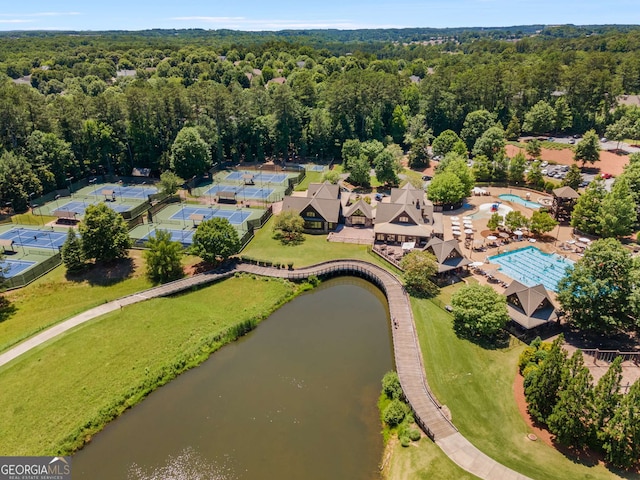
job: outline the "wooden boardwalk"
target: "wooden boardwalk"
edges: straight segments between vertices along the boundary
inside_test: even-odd
[[[396,368],[404,394],[414,413],[416,421],[421,427],[434,441],[444,438],[458,432],[452,422],[446,417],[442,408],[430,391],[426,377],[409,298],[401,283],[393,274],[382,268],[364,261],[352,260],[340,260],[327,262],[309,267],[293,270],[286,270],[247,264],[238,265],[237,270],[258,275],[279,277],[294,280],[302,280],[309,276],[326,277],[341,275],[352,275],[362,277],[377,285],[387,296],[392,323],[393,341]]]
[[[428,385],[409,298],[400,281],[391,273],[376,265],[357,260],[341,260],[327,262],[295,270],[286,270],[242,264],[200,274],[185,278],[117,299],[86,311],[54,326],[36,335],[0,354],[0,366],[7,364],[32,349],[85,322],[128,305],[159,297],[167,296],[229,277],[237,271],[296,280],[304,279],[311,275],[322,277],[345,275],[359,276],[377,285],[387,296],[391,316],[396,369],[406,398],[414,412],[416,421],[421,427],[438,445],[449,458],[462,468],[482,479],[491,480],[498,478],[502,480],[532,480],[493,460],[475,447],[457,430],[431,392]]]

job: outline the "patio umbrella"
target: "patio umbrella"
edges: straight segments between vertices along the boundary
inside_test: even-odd
[[[452,226],[452,230],[455,231],[459,231],[460,229],[460,227],[458,226]]]
[[[452,221],[458,221],[459,219],[459,217],[455,216],[451,216],[453,217],[450,217]]]
[[[451,233],[455,236],[457,236],[461,235],[461,233],[458,229],[458,231],[454,231]]]
[[[497,237],[493,235],[490,235],[486,237],[488,241],[493,241],[497,240]]]
[[[582,237],[578,239],[579,242],[587,244],[591,242],[590,241],[588,238]]]
[[[473,234],[473,230],[471,229],[465,229],[464,232],[465,234],[469,235]]]
[[[484,265],[484,263],[479,261],[475,261],[470,264],[471,267],[479,267]]]
[[[517,236],[522,236],[523,234],[524,233],[520,230],[517,230],[512,233]]]
[[[509,236],[509,234],[505,232],[500,232],[498,235],[502,238],[508,238]]]
[[[460,222],[458,221],[452,221],[452,225],[455,226],[459,226],[460,224]]]
[[[577,241],[572,239],[565,242],[568,244],[575,244],[576,242]]]

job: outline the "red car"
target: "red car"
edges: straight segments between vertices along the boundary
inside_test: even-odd
[[[613,175],[609,173],[601,173],[601,178],[604,179],[609,179],[613,177]]]

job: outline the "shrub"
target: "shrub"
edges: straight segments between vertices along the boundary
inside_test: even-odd
[[[404,419],[407,412],[405,404],[397,399],[393,399],[385,409],[383,413],[383,419],[385,423],[391,427],[394,427],[400,424]]]
[[[408,430],[407,434],[410,440],[416,442],[414,441],[419,441],[421,437],[421,434],[419,430],[414,428],[412,428]]]
[[[410,444],[410,438],[406,436],[401,436],[400,438],[399,436],[400,443],[402,447],[408,447]]]
[[[390,371],[385,374],[382,380],[382,384],[383,392],[387,398],[392,399],[399,399],[402,394],[402,390],[398,376],[396,372]]]

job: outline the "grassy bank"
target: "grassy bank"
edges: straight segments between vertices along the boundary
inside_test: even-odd
[[[369,252],[369,246],[346,243],[328,242],[326,235],[304,235],[304,241],[298,245],[283,246],[281,242],[273,239],[273,217],[261,228],[256,230],[254,238],[242,252],[242,255],[258,259],[281,263],[293,262],[295,268],[311,265],[329,260],[344,259],[359,259],[378,264],[388,268],[394,269],[375,254]]]
[[[144,263],[141,251],[133,250],[131,254],[131,260],[122,262],[112,268],[95,270],[73,277],[67,277],[65,268],[61,266],[26,287],[4,294],[11,303],[11,308],[0,317],[0,352],[48,327],[83,311],[106,302],[152,286],[144,276]]]
[[[175,297],[155,299],[114,312],[81,326],[40,348],[31,351],[16,361],[0,369],[0,389],[3,395],[3,408],[0,412],[0,450],[6,455],[38,455],[68,453],[79,447],[107,423],[127,408],[137,403],[152,390],[167,382],[183,371],[204,361],[210,354],[236,335],[238,324],[243,331],[248,322],[259,321],[294,295],[297,287],[284,281],[243,277],[230,279],[203,289]]]
[[[513,388],[517,359],[524,346],[515,340],[506,348],[490,350],[482,348],[466,340],[459,339],[453,332],[451,316],[429,300],[413,300],[413,307],[426,370],[430,385],[437,398],[451,410],[454,424],[459,428],[460,432],[482,451],[497,461],[534,479],[587,478],[595,479],[638,478],[637,476],[621,476],[600,465],[593,466],[577,459],[570,459],[542,442],[532,442],[525,437],[529,431],[517,408],[514,398]],[[449,287],[443,291],[446,298],[451,292]]]

